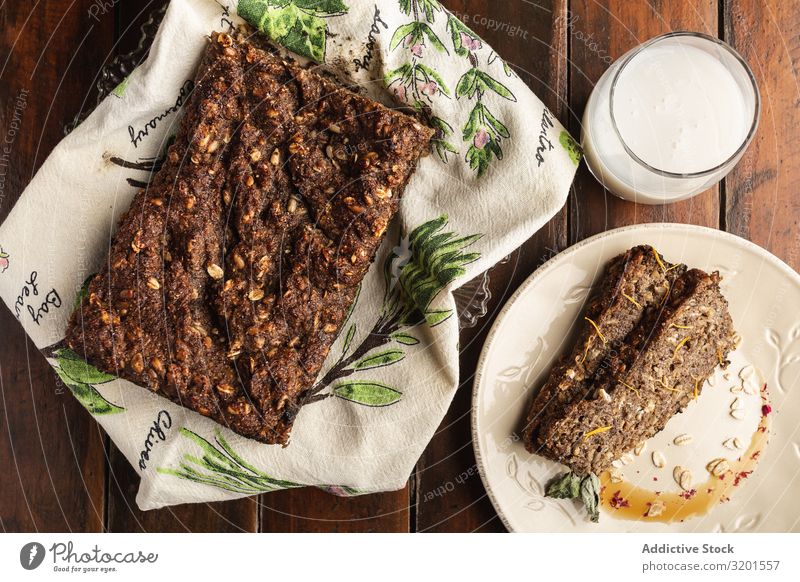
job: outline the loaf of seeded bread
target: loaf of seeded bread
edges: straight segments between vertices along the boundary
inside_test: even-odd
[[[717,273],[709,274],[697,269],[685,270],[674,268],[679,272],[662,302],[648,305],[641,311],[640,319],[618,345],[608,350],[592,375],[568,403],[558,406],[557,413],[547,415],[531,439],[524,441],[529,450],[565,464],[578,474],[600,473],[624,453],[663,429],[668,420],[700,395],[703,384],[718,365],[727,365],[726,354],[735,347],[735,334],[727,303],[719,288],[720,277]],[[553,369],[564,378],[548,378],[547,382],[562,381],[573,374],[573,367],[566,370]],[[668,275],[672,267],[661,259],[658,266]],[[600,323],[599,331],[605,335],[605,328]]]
[[[590,301],[584,315],[579,323],[580,331],[574,347],[557,362],[544,385],[531,404],[523,432],[523,439],[534,452],[540,426],[548,424],[563,414],[564,408],[575,399],[584,397],[588,392],[598,367],[619,347],[647,310],[661,305],[675,279],[685,271],[685,266],[668,264],[651,246],[637,246],[614,258],[609,264],[598,290]]]
[[[86,297],[72,317],[66,335],[67,345],[101,370],[132,381],[216,421],[242,435],[267,443],[286,444],[295,418],[323,364],[399,204],[400,199],[420,157],[426,154],[433,131],[408,115],[387,108],[271,52],[247,28],[212,35],[176,138],[151,186],[137,194],[120,223],[102,271],[90,283]]]

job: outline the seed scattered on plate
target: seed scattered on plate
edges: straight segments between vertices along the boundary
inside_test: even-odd
[[[633,456],[629,453],[624,453],[620,458],[622,465],[627,465],[633,462],[634,460]]]
[[[731,450],[742,449],[742,443],[738,437],[735,437],[726,439],[722,445]]]
[[[693,481],[693,476],[691,471],[680,466],[676,466],[673,471],[673,477],[677,484],[685,491],[690,491]]]
[[[739,408],[740,409],[734,409],[730,411],[730,416],[736,420],[740,420],[744,419],[745,415],[745,413],[743,409]]]
[[[730,467],[728,461],[723,458],[718,458],[713,460],[707,464],[706,469],[714,476],[718,478],[722,476],[728,471]]]
[[[693,440],[693,436],[687,433],[679,435],[674,438],[673,443],[678,446],[684,446],[690,444]]]
[[[741,398],[737,396],[733,400],[730,405],[730,409],[733,410],[741,409],[742,405]]]
[[[736,384],[731,387],[730,390],[731,393],[736,394],[740,393],[744,390],[743,389],[742,385]]]
[[[745,394],[750,395],[754,395],[758,393],[758,388],[753,381],[745,381],[742,386]]]
[[[618,469],[622,467],[623,465],[623,463],[618,459],[617,459],[612,462],[612,467],[616,469]]]
[[[647,517],[656,517],[661,515],[665,511],[666,507],[665,503],[659,500],[657,500],[652,502],[646,514]]]
[[[609,475],[611,483],[618,483],[622,482],[624,477],[622,472],[617,468],[612,467],[609,471]]]
[[[739,373],[739,377],[744,381],[745,381],[754,376],[755,372],[755,368],[751,365],[747,365],[741,369]]]
[[[647,441],[643,441],[637,445],[634,450],[634,454],[639,457],[645,450],[647,445]]]
[[[666,459],[664,455],[659,451],[653,451],[651,458],[654,465],[658,468],[663,468],[666,463]]]

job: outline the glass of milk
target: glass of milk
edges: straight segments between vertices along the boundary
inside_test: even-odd
[[[760,109],[760,96],[751,69],[729,45],[713,37],[693,32],[673,32],[656,37],[624,54],[602,76],[592,92],[583,117],[582,144],[588,166],[595,177],[609,190],[621,198],[647,204],[665,204],[689,198],[721,180],[739,160],[756,131]]]

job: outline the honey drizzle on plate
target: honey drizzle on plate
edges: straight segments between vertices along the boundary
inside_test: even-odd
[[[600,504],[611,517],[622,519],[670,523],[678,522],[708,513],[718,503],[728,501],[733,490],[755,469],[760,455],[766,444],[769,434],[769,425],[768,414],[762,413],[759,424],[746,451],[737,460],[729,460],[730,468],[720,479],[710,474],[707,481],[691,486],[697,492],[692,495],[683,492],[657,492],[633,484],[625,480],[612,484],[609,472],[605,471],[600,477],[601,487]],[[665,504],[665,510],[659,515],[651,517],[646,516],[651,504],[657,500]],[[767,405],[765,385],[761,391],[762,405]]]

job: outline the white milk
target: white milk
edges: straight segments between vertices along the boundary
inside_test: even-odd
[[[701,191],[720,180],[733,166],[742,152],[758,110],[757,92],[745,67],[731,50],[703,37],[692,35],[663,36],[632,55],[621,58],[601,78],[591,96],[584,114],[582,142],[590,169],[612,192],[624,198],[646,203],[664,203],[684,199]]]

